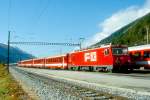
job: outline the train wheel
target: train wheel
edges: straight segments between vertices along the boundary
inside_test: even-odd
[[[77,71],[78,71],[78,67],[72,67],[72,70]]]
[[[128,73],[128,68],[121,68],[120,71],[122,73]]]
[[[82,71],[82,67],[79,66],[78,69],[78,71]]]
[[[89,66],[89,71],[94,71],[94,68],[91,66]]]
[[[133,72],[133,68],[129,68],[128,71],[128,73],[132,73]]]
[[[74,68],[75,67],[70,67],[69,70],[73,70]]]
[[[119,69],[120,68],[113,68],[112,71],[112,73],[116,73],[120,72]]]

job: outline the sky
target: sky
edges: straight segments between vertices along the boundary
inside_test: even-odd
[[[84,38],[83,45],[81,46],[86,47],[95,43],[108,36],[113,32],[126,25],[138,18],[150,12],[150,0],[0,0],[0,43],[7,43],[8,31],[11,31],[11,42],[15,41],[24,42],[22,41],[29,42],[57,42],[62,43],[66,42],[73,43],[78,43],[80,38]],[[78,47],[58,46],[44,46],[22,45],[11,45],[21,49],[38,57],[42,57],[61,54],[69,52],[73,50]]]

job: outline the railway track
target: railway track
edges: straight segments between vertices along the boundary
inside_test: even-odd
[[[99,72],[100,74],[104,74],[117,76],[124,76],[138,78],[139,78],[143,79],[141,78],[148,79],[150,80],[150,71],[134,71],[131,73],[105,73],[101,72],[103,73]]]
[[[103,74],[117,76],[125,76],[139,78],[145,78],[150,79],[150,70],[136,70],[130,73],[120,73],[122,72],[118,73],[106,72],[97,72],[83,71],[77,71],[80,72],[91,73],[95,74],[93,73],[98,74]],[[45,69],[48,70],[50,69]]]
[[[33,73],[18,69],[19,68],[12,68],[16,71],[24,75],[29,77],[29,78],[33,80],[36,79],[36,82],[38,79],[38,82],[35,83],[38,84],[42,84],[40,85],[44,84],[42,85],[44,86],[40,87],[40,91],[38,90],[36,90],[36,92],[39,91],[40,96],[42,97],[41,95],[43,95],[47,97],[47,99],[45,100],[49,100],[50,96],[56,97],[57,91],[60,97],[62,96],[62,100],[67,100],[67,98],[69,98],[68,100],[117,100],[115,99],[120,100],[126,100],[128,99],[120,96],[115,96],[107,93],[96,91],[91,89],[85,88],[78,86],[77,86],[63,82],[62,82],[55,80],[52,79],[48,77]],[[54,90],[52,91],[47,91],[49,90]],[[51,92],[55,92],[55,93],[51,93]],[[38,83],[39,81],[41,83]],[[57,100],[59,98],[58,96]],[[34,87],[36,87],[35,85]],[[55,96],[53,95],[55,94]],[[67,97],[68,95],[69,97]],[[63,99],[64,98],[66,99]]]

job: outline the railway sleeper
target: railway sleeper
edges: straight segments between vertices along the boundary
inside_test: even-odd
[[[101,95],[97,93],[94,93],[86,95],[86,97],[94,97],[99,96]]]
[[[83,90],[76,90],[81,93],[82,91],[83,93],[87,91],[88,90],[81,89]]]
[[[102,100],[109,99],[109,97],[103,96],[99,96],[95,97],[88,97],[88,99],[93,100]]]
[[[82,96],[89,97],[93,97],[102,96],[100,94],[96,93],[85,93],[81,94]]]
[[[94,92],[88,91],[83,93],[87,94],[92,94]]]

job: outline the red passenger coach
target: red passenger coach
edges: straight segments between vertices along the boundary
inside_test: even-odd
[[[31,60],[33,61],[32,67],[43,68],[44,68],[45,63],[45,59],[43,58],[38,58],[40,59],[35,59]]]
[[[69,69],[80,70],[111,70],[113,69],[114,70],[128,69],[130,68],[129,64],[130,62],[130,58],[128,54],[128,51],[127,46],[117,45],[113,45],[109,44],[111,45],[104,45],[100,47],[91,49],[89,49],[78,51],[73,52],[68,55],[68,67]]]
[[[67,65],[68,67],[67,61],[68,59],[66,55],[57,55],[59,56],[54,56],[50,57],[42,58],[33,59],[25,60],[18,62],[18,66],[23,67],[27,67],[42,68],[57,69],[68,69]]]
[[[58,55],[60,56],[56,56],[45,58],[45,66],[46,68],[57,69],[67,69],[67,56],[65,55]]]
[[[143,45],[130,47],[128,48],[131,59],[135,66],[134,67],[134,68],[139,69],[140,67],[144,67],[146,69],[150,69],[150,44],[146,45]]]
[[[32,60],[22,60],[24,61],[20,61],[18,64],[18,66],[23,67],[31,67],[33,63]]]

